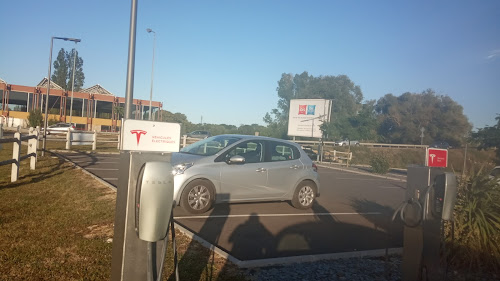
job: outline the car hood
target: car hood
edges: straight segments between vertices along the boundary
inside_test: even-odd
[[[173,154],[172,152],[171,165],[173,166],[184,163],[188,163],[195,162],[200,159],[207,157],[205,156],[197,155],[193,154],[178,152],[174,152]]]

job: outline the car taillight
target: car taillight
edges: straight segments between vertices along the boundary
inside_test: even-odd
[[[318,168],[316,164],[314,162],[312,165],[313,171],[317,172],[318,170]]]
[[[72,129],[75,129],[75,126],[74,125],[70,127],[74,128]]]

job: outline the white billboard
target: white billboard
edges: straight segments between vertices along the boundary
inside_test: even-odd
[[[122,150],[141,151],[172,152],[178,152],[180,145],[180,130],[181,132],[180,124],[163,122],[127,119],[123,122],[122,135]]]
[[[332,104],[332,100],[318,99],[294,99],[290,101],[288,129],[288,136],[298,136],[318,138],[322,138],[322,132],[319,127],[325,122],[330,121],[330,115]]]

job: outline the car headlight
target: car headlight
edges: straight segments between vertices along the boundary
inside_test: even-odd
[[[193,166],[193,163],[182,163],[184,164],[179,164],[173,167],[172,173],[175,177],[175,175],[180,175],[184,173],[187,169]]]

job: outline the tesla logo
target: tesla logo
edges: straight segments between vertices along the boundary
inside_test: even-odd
[[[132,134],[136,134],[137,141],[137,145],[139,145],[139,140],[140,142],[141,135],[143,135],[147,134],[147,131],[141,130],[132,130],[130,131]]]
[[[430,154],[429,156],[431,160],[431,163],[435,162],[434,161],[435,156],[436,158],[436,154]]]

